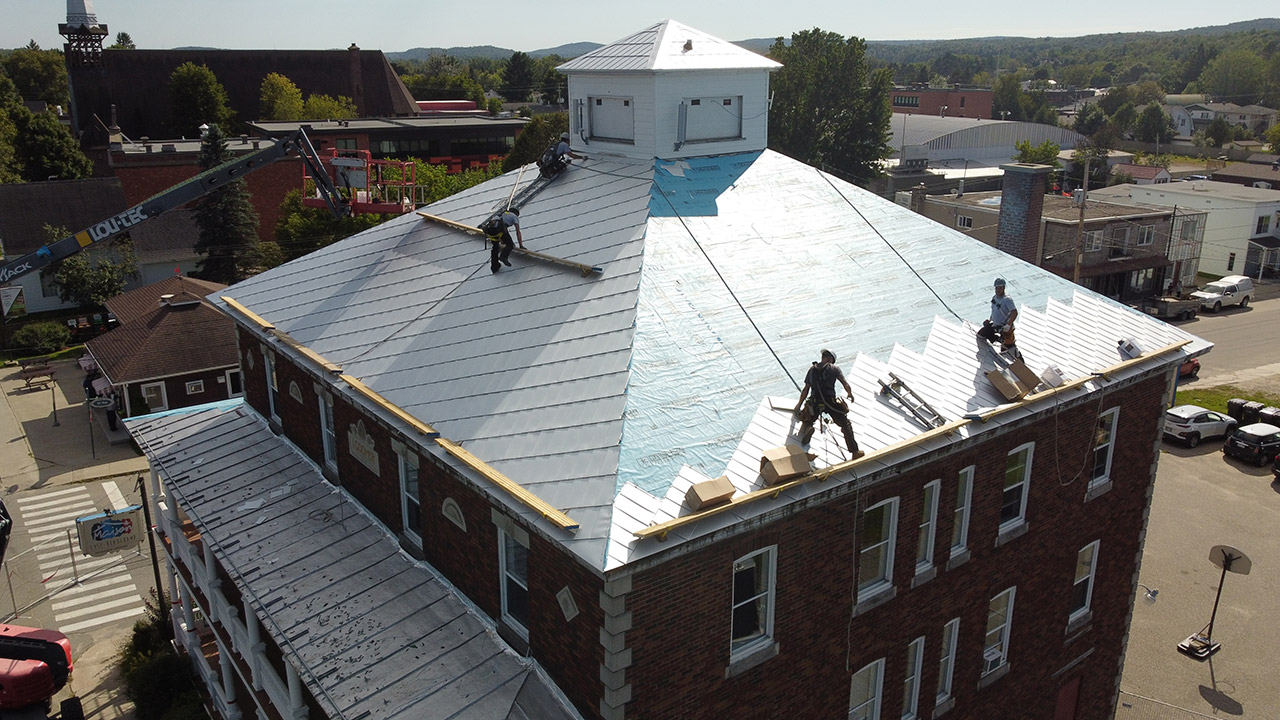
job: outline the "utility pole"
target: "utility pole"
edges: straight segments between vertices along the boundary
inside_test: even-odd
[[[1083,249],[1083,230],[1089,180],[1090,163],[1091,155],[1086,155],[1085,159],[1081,198],[1079,204],[1079,215],[1073,277],[1073,282],[1079,284],[1082,261]]]

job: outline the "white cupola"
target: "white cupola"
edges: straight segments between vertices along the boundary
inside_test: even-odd
[[[775,61],[669,19],[579,57],[556,68],[568,79],[571,146],[578,151],[643,159],[655,158],[672,159],[763,150],[767,145],[769,73],[782,66]]]

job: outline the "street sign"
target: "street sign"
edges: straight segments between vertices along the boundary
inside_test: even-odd
[[[92,556],[102,556],[124,549],[132,548],[140,543],[145,535],[146,526],[142,519],[142,505],[133,505],[120,510],[108,510],[102,513],[75,518],[81,553]]]

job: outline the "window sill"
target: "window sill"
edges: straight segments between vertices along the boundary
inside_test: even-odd
[[[994,546],[998,548],[1003,545],[1025,534],[1029,528],[1029,524],[1023,519],[1016,524],[1000,530]]]
[[[1010,663],[1006,662],[1001,666],[981,677],[978,684],[978,689],[982,689],[994,683],[1009,673],[1010,667]]]
[[[912,589],[917,588],[935,578],[938,571],[936,565],[930,565],[924,568],[918,568],[911,584]]]
[[[1109,477],[1091,483],[1085,495],[1085,502],[1090,501],[1110,491],[1114,485]]]
[[[858,603],[855,608],[854,613],[855,616],[860,615],[888,602],[896,597],[896,587],[891,585],[886,585],[874,589],[868,592],[865,597],[860,593]]]
[[[968,562],[970,558],[970,552],[967,548],[952,555],[948,560],[946,566],[946,570],[950,571]]]
[[[1068,644],[1076,639],[1079,635],[1088,630],[1091,625],[1092,617],[1091,610],[1083,613],[1074,619],[1070,619],[1066,628],[1064,635],[1068,636],[1065,642]]]
[[[336,485],[340,485],[337,468],[326,464],[321,466],[322,476],[333,484]]]
[[[529,641],[526,635],[519,629],[504,620],[500,620],[497,624],[498,635],[521,656],[528,655],[529,651]]]
[[[936,705],[933,715],[934,718],[939,717],[954,708],[956,701],[954,697],[950,697]]]
[[[780,649],[779,642],[770,642],[747,651],[740,657],[731,661],[725,670],[725,678],[729,679],[740,675],[752,669],[777,656]]]

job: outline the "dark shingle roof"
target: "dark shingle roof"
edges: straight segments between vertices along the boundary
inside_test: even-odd
[[[114,177],[64,181],[0,184],[0,244],[7,258],[15,258],[34,251],[46,243],[44,226],[63,227],[71,234],[86,228],[125,209],[126,203],[120,180]]]
[[[161,377],[187,374],[216,368],[233,367],[238,364],[237,343],[233,321],[226,315],[203,302],[174,306],[160,306],[85,344],[112,384],[130,383]]]
[[[270,71],[288,77],[305,95],[320,94],[353,98],[361,116],[404,116],[418,113],[414,100],[380,50],[234,50],[193,49],[189,50],[114,50],[102,53],[103,67],[79,67],[71,69],[71,80],[77,111],[75,121],[80,131],[90,128],[94,116],[109,124],[114,103],[118,125],[129,138],[195,136],[197,129],[172,127],[169,79],[175,69],[187,61],[208,66],[226,90],[238,121],[258,118],[260,84]]]
[[[122,325],[127,325],[158,308],[160,299],[164,295],[175,295],[175,302],[202,302],[205,296],[226,288],[223,284],[182,276],[175,276],[116,296],[104,303]]]

